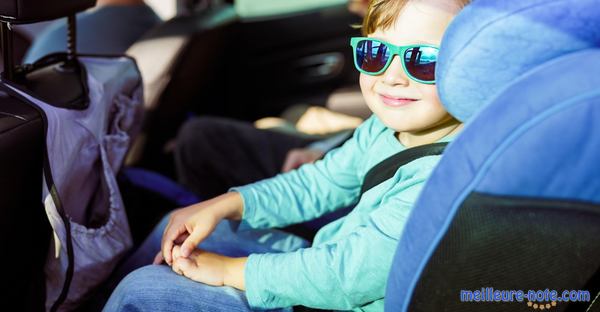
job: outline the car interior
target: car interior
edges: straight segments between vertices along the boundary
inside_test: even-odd
[[[238,15],[232,3],[224,2],[193,14],[177,16],[152,30],[130,48],[128,54],[136,59],[145,78],[145,92],[147,113],[143,133],[134,146],[129,164],[168,173],[168,168],[162,168],[166,143],[175,136],[180,125],[190,115],[208,114],[252,121],[269,116],[278,116],[288,107],[297,104],[325,106],[334,91],[347,87],[355,86],[358,78],[351,61],[352,56],[347,46],[347,37],[359,34],[359,30],[349,27],[360,23],[360,18],[349,12],[343,4],[283,16],[243,18]]]
[[[598,161],[600,105],[600,12],[597,0],[513,1],[478,0],[466,7],[452,23],[442,44],[436,70],[439,95],[447,110],[466,124],[464,130],[444,151],[443,157],[424,187],[399,241],[386,287],[385,311],[530,311],[538,309],[524,303],[476,303],[460,301],[461,291],[490,287],[498,289],[587,289],[592,296],[589,301],[539,304],[539,311],[600,311],[600,165]],[[173,163],[173,143],[183,122],[194,116],[220,116],[253,122],[265,117],[282,116],[295,107],[318,106],[365,118],[365,105],[360,94],[349,38],[360,34],[361,17],[348,11],[346,1],[280,10],[274,6],[264,14],[248,1],[221,1],[183,0],[173,3],[178,12],[148,32],[125,52],[134,61],[143,84],[143,118],[115,175],[130,228],[134,250],[168,211],[197,202],[200,198],[177,183]],[[29,24],[68,17],[70,29],[75,32],[74,14],[93,8],[96,0],[1,0],[0,19],[3,70],[0,83],[0,236],[7,255],[1,261],[6,269],[2,298],[22,311],[95,311],[101,308],[90,302],[103,285],[92,286],[77,304],[68,305],[69,277],[65,277],[64,295],[48,306],[46,264],[54,253],[52,242],[57,241],[42,194],[46,188],[53,189],[48,179],[48,121],[45,113],[6,87],[16,83],[27,94],[73,112],[89,109],[88,89],[82,79],[85,69],[71,64],[78,56],[70,34],[68,54],[47,56],[34,64],[20,64],[34,36],[23,30]],[[321,225],[347,212],[312,223],[286,229],[310,239]],[[293,311],[319,311],[298,305]],[[13,270],[15,258],[17,254],[19,270]]]

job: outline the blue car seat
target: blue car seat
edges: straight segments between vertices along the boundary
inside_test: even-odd
[[[424,189],[410,217],[396,251],[386,290],[385,311],[599,311],[598,293],[598,277],[600,262],[600,0],[527,0],[513,1],[477,0],[463,10],[450,25],[442,44],[437,71],[439,94],[448,111],[466,124],[464,131],[448,148]],[[513,295],[513,302],[486,302],[498,296],[494,290],[547,290],[557,290],[559,298],[564,290],[587,290],[589,294],[583,303],[567,302],[543,296],[530,300]],[[462,302],[461,290],[480,291],[479,302]]]

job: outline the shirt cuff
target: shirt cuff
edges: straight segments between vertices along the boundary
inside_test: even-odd
[[[248,302],[251,308],[256,309],[267,309],[267,304],[260,295],[260,282],[259,267],[261,258],[261,254],[250,254],[247,260],[245,267],[244,277],[245,279],[246,295]]]
[[[230,192],[238,192],[242,198],[243,208],[243,213],[242,218],[238,224],[233,230],[236,231],[244,231],[254,229],[256,228],[252,226],[252,220],[255,215],[255,208],[256,206],[254,200],[253,191],[249,184],[248,186],[243,186],[233,187],[228,190]]]
[[[245,267],[245,277],[246,297],[251,308],[260,310],[269,309],[281,308],[289,306],[289,302],[275,296],[269,288],[273,286],[274,281],[278,275],[277,273],[273,273],[273,267],[274,263],[281,263],[280,254],[251,254],[248,258]]]

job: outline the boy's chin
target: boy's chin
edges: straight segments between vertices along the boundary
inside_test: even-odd
[[[416,130],[416,128],[411,127],[411,121],[401,117],[394,116],[394,114],[385,113],[381,114],[375,113],[375,114],[387,128],[394,130],[394,132],[410,132]]]

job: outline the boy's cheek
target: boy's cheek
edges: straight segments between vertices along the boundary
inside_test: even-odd
[[[362,95],[371,111],[373,111],[374,100],[375,100],[377,95],[374,91],[374,87],[377,81],[377,77],[368,75],[361,73],[359,79],[359,83],[361,90]]]
[[[359,84],[361,91],[364,97],[364,80],[363,76],[365,76],[364,74],[360,73],[359,76]]]
[[[423,96],[423,98],[431,102],[438,103],[441,105],[441,101],[439,98],[437,90],[437,86],[435,84],[431,85],[428,85],[422,84],[419,86],[420,92]]]

